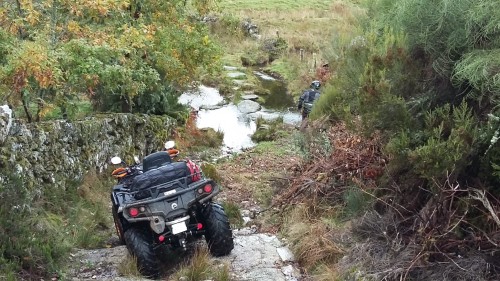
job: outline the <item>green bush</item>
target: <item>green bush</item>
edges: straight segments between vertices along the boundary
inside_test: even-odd
[[[406,41],[405,36],[390,29],[379,32],[372,30],[364,35],[352,38],[350,42],[346,42],[339,57],[333,63],[338,70],[338,74],[324,90],[320,98],[315,105],[310,117],[315,118],[324,115],[330,115],[335,119],[340,119],[351,125],[360,116],[365,133],[369,134],[377,129],[392,132],[398,131],[411,125],[411,116],[404,98],[408,96],[415,84],[414,67],[407,62],[409,58],[406,50]]]
[[[345,190],[343,194],[343,198],[345,205],[343,213],[348,217],[354,217],[359,215],[366,210],[370,206],[372,201],[372,197],[365,193],[359,187],[353,186]]]
[[[0,258],[8,262],[2,267],[2,271],[7,270],[22,270],[27,272],[32,276],[43,276],[55,272],[58,267],[58,263],[70,249],[69,241],[65,241],[65,235],[62,229],[57,228],[60,222],[59,217],[55,216],[48,212],[33,205],[31,198],[34,195],[27,191],[23,185],[22,180],[18,178],[11,178],[0,186]],[[14,271],[6,274],[14,274]],[[63,206],[67,204],[65,201]]]
[[[240,209],[238,205],[232,202],[227,201],[222,203],[222,205],[229,220],[234,229],[234,227],[238,228],[242,227],[244,222],[241,213]]]
[[[475,145],[478,137],[477,122],[473,117],[471,112],[466,103],[462,103],[460,106],[454,107],[452,113],[449,106],[437,109],[427,114],[425,130],[429,136],[425,144],[417,147],[409,154],[409,158],[414,164],[416,171],[423,177],[429,180],[443,180],[451,176],[452,181],[456,179],[456,175],[461,173],[470,163],[471,156],[475,153]]]
[[[210,178],[215,181],[215,182],[220,183],[222,179],[215,165],[208,163],[204,163],[201,165],[201,169],[203,173],[206,177]]]
[[[0,185],[0,262],[0,276],[16,276],[21,271],[33,278],[53,275],[61,270],[72,247],[95,247],[102,246],[104,240],[111,234],[111,219],[109,214],[107,198],[103,202],[101,194],[102,188],[108,188],[107,183],[92,182],[94,191],[82,192],[77,183],[71,185],[64,189],[45,186],[38,190],[27,190],[21,178],[10,177]]]
[[[257,128],[251,138],[254,142],[271,141],[275,140],[280,137],[284,134],[283,127],[283,118],[279,118],[275,120],[270,121],[266,121],[266,120],[262,118],[258,118],[256,121],[256,126]]]

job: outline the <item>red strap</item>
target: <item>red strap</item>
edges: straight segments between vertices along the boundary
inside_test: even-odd
[[[189,160],[187,160],[186,163],[190,171],[190,172],[192,179],[193,182],[199,181],[201,178],[201,174],[200,169],[193,161]]]

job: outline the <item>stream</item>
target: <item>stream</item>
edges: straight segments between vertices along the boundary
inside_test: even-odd
[[[301,117],[298,112],[289,110],[295,107],[294,99],[287,92],[286,84],[264,73],[257,71],[252,72],[259,82],[261,87],[269,91],[269,94],[263,96],[263,102],[258,110],[242,110],[240,103],[227,102],[220,94],[218,89],[205,86],[199,86],[197,91],[186,92],[180,96],[179,101],[182,104],[189,105],[198,111],[197,128],[212,128],[224,132],[223,146],[223,152],[237,152],[255,146],[255,143],[251,139],[252,134],[256,131],[256,119],[260,117],[268,120],[272,120],[282,117],[285,124],[296,125],[300,123]],[[245,75],[244,73],[235,71],[231,67],[226,67],[233,72],[228,72],[228,77],[235,79],[236,85],[241,84],[241,80],[236,80],[237,77]],[[247,97],[254,96],[253,100],[259,97],[254,95],[246,95]],[[235,90],[239,90],[237,86]],[[245,94],[243,99],[245,102]]]

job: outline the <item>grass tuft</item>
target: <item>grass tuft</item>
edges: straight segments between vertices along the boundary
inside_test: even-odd
[[[283,118],[279,118],[275,120],[269,121],[259,117],[256,121],[256,125],[257,129],[251,137],[253,141],[257,142],[268,141],[272,141],[277,139],[283,136],[284,132],[283,126]]]
[[[282,229],[282,232],[287,238],[290,243],[290,247],[296,256],[299,263],[310,271],[318,268],[322,265],[326,265],[334,264],[343,253],[343,249],[333,241],[333,229],[322,219],[321,215],[325,216],[330,215],[332,209],[327,209],[321,210],[317,204],[311,202],[297,206],[286,215]]]
[[[224,207],[225,212],[229,219],[230,223],[233,228],[238,228],[242,227],[244,222],[241,213],[240,209],[238,205],[232,202],[228,201],[222,203],[223,209]]]
[[[133,255],[128,254],[124,260],[118,265],[117,272],[121,275],[119,276],[130,277],[140,277],[142,276],[137,266],[137,262],[136,257],[132,256]]]
[[[218,264],[214,261],[210,259],[210,255],[207,248],[203,246],[196,247],[196,249],[194,254],[190,260],[182,266],[178,272],[174,276],[174,280],[181,281],[179,280],[188,281],[217,280],[218,281],[231,281],[229,270],[229,266],[226,264]]]

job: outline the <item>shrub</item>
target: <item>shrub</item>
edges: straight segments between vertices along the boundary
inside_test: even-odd
[[[462,105],[453,108],[453,112],[450,112],[451,108],[447,106],[428,113],[426,116],[426,131],[429,136],[425,144],[417,147],[409,153],[409,158],[414,164],[416,171],[423,177],[429,180],[433,180],[437,179],[441,181],[448,177],[452,182],[456,179],[456,175],[461,173],[470,163],[470,158],[475,151],[475,144],[477,140],[477,133],[476,122],[466,104],[462,102]],[[444,114],[441,119],[438,115]]]
[[[252,136],[251,139],[256,142],[271,141],[275,140],[280,137],[284,134],[283,129],[283,118],[279,118],[275,120],[270,121],[266,121],[266,120],[262,118],[258,118],[256,121],[256,125],[257,129]]]
[[[7,261],[6,265],[2,266],[2,270],[20,270],[24,271],[33,277],[38,276],[42,277],[57,270],[59,261],[67,254],[70,248],[70,244],[65,239],[66,236],[61,228],[61,217],[41,209],[36,208],[32,203],[32,195],[24,186],[21,179],[17,178],[11,178],[0,186],[0,246],[0,258]],[[6,274],[15,274],[14,271]]]
[[[75,183],[64,189],[45,186],[38,190],[27,190],[21,178],[9,177],[0,186],[0,260],[6,261],[0,267],[0,275],[15,276],[21,272],[33,278],[52,275],[62,268],[62,264],[72,247],[94,247],[101,246],[112,230],[108,227],[112,223],[109,215],[107,197],[101,196],[103,189],[109,187],[106,182],[94,177],[80,187],[87,188],[86,192],[76,188],[81,183]]]
[[[345,203],[345,207],[344,212],[347,217],[355,217],[359,215],[364,211],[368,209],[371,204],[371,197],[360,189],[359,187],[353,186],[344,191],[343,195],[343,199]]]
[[[215,165],[208,163],[204,163],[201,165],[201,169],[203,173],[206,177],[210,178],[217,182],[219,182],[221,181],[221,177],[218,172]]]
[[[371,30],[363,36],[353,37],[350,42],[345,42],[337,59],[332,63],[338,70],[337,74],[323,91],[311,114],[312,119],[325,115],[329,115],[334,119],[340,119],[352,126],[354,121],[361,117],[364,130],[367,135],[378,129],[395,132],[411,125],[411,116],[404,98],[408,96],[416,82],[414,73],[415,69],[408,62],[409,57],[406,51],[406,40],[405,36],[390,29],[386,29],[382,31]]]

